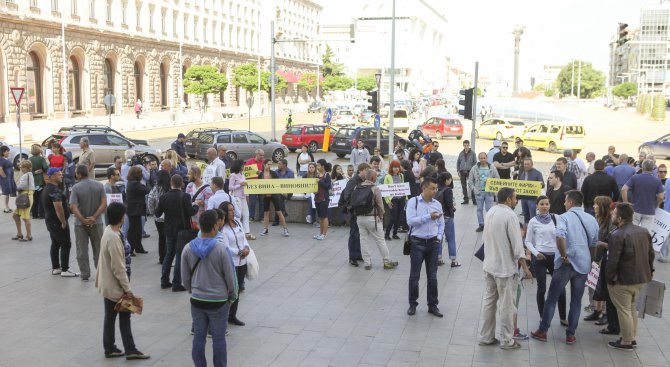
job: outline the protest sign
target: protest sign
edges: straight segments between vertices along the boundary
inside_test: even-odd
[[[595,262],[592,262],[592,266],[590,271],[588,274],[586,284],[588,287],[595,290],[596,286],[598,282],[600,270],[600,266]]]
[[[295,194],[300,193],[314,193],[318,191],[318,179],[314,178],[299,178],[295,179],[264,179],[250,180],[246,181],[246,185],[244,190],[246,195],[253,194],[276,194],[291,193]]]
[[[108,205],[110,205],[112,203],[123,203],[123,198],[121,193],[113,193],[111,194],[106,194],[107,204]]]
[[[670,213],[662,209],[656,208],[653,226],[650,231],[652,238],[652,244],[655,251],[659,252],[670,234]]]
[[[334,194],[330,197],[329,208],[338,207],[338,203],[341,196],[341,194],[345,187],[348,180],[344,179],[340,180],[334,181],[332,183],[332,194]]]
[[[409,183],[400,183],[396,184],[388,184],[378,185],[377,187],[380,189],[382,197],[405,196],[410,196],[411,194]]]
[[[519,180],[487,178],[486,182],[485,191],[488,192],[497,193],[500,189],[504,187],[513,188],[518,196],[524,195],[525,196],[537,196],[541,195],[542,187],[542,183],[538,181]]]

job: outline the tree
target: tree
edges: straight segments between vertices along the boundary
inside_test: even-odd
[[[331,75],[324,78],[323,85],[323,91],[342,90],[347,90],[353,86],[353,80],[345,76],[335,76]]]
[[[543,83],[538,83],[540,84],[535,84],[534,88],[533,86],[533,91],[545,91],[547,90],[545,84]]]
[[[258,92],[258,68],[256,63],[248,63],[235,67],[233,70],[233,76],[232,83],[234,86],[242,88],[249,92]],[[270,77],[271,73],[264,69],[261,73],[261,90],[270,94],[271,85],[270,84]],[[276,94],[287,88],[287,82],[284,77],[277,75],[277,80],[275,84],[275,90]]]
[[[627,82],[618,85],[613,88],[612,91],[613,94],[618,97],[627,98],[637,94],[637,87],[636,83],[631,82]]]
[[[302,73],[298,82],[298,86],[302,88],[306,91],[308,95],[310,95],[313,89],[316,87],[317,77],[316,73]]]
[[[589,99],[602,95],[605,83],[605,76],[603,72],[593,69],[592,64],[591,63],[582,61],[581,72],[581,83],[578,83],[578,61],[575,61],[574,72],[574,94],[577,95],[578,84],[580,84],[580,97]],[[571,92],[572,82],[572,68],[573,64],[569,63],[561,70],[557,78],[557,84],[561,96],[569,96]]]
[[[357,89],[360,90],[371,91],[377,88],[376,80],[374,76],[359,76],[357,79]]]
[[[271,73],[268,71],[263,71],[261,74],[261,90],[266,92],[271,100],[272,97],[271,94],[271,78],[270,80]],[[286,79],[283,76],[274,74],[276,78],[275,85],[275,95],[280,93],[287,88],[288,84]]]
[[[340,76],[344,75],[344,66],[340,63],[333,62],[332,59],[334,55],[331,48],[326,44],[326,49],[324,54],[322,58],[323,64],[323,77],[334,76]]]
[[[189,68],[184,75],[183,84],[185,93],[192,94],[198,94],[203,96],[204,106],[205,112],[207,108],[207,94],[212,93],[219,93],[225,91],[228,85],[228,81],[224,74],[220,73],[215,66],[207,65],[197,65]]]

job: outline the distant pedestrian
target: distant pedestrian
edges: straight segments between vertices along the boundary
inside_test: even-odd
[[[89,178],[89,172],[87,166],[81,164],[76,167],[76,176],[79,181],[73,186],[69,202],[71,211],[75,218],[75,236],[78,266],[81,272],[81,277],[82,281],[87,282],[91,276],[88,249],[89,240],[93,253],[93,261],[96,268],[97,267],[100,250],[100,243],[103,232],[103,225],[102,216],[105,212],[107,206],[107,202],[103,184],[93,179]]]
[[[14,167],[12,162],[8,159],[10,150],[8,146],[4,145],[0,147],[0,187],[4,201],[4,213],[12,213],[12,211],[9,207],[9,196],[16,196],[16,184],[14,180]]]
[[[458,155],[456,168],[460,178],[463,196],[463,202],[460,204],[463,205],[468,204],[470,196],[472,199],[474,204],[476,205],[476,199],[473,191],[468,191],[467,181],[469,173],[472,168],[477,162],[477,158],[475,153],[470,149],[470,140],[463,140],[463,149]]]
[[[477,217],[479,226],[475,231],[480,232],[484,231],[485,219],[485,209],[487,213],[492,206],[493,208],[493,193],[485,191],[486,185],[486,181],[490,178],[500,178],[497,169],[492,165],[487,162],[487,157],[486,153],[482,152],[478,155],[479,162],[471,168],[468,177],[468,189],[474,193],[477,201]]]
[[[106,209],[110,224],[106,227],[101,239],[100,258],[100,265],[97,270],[95,286],[104,298],[104,308],[103,343],[105,358],[124,357],[128,360],[150,359],[150,356],[139,351],[135,344],[131,329],[131,312],[114,311],[116,303],[122,298],[132,298],[133,294],[130,285],[130,247],[124,245],[121,232],[121,227],[125,213],[125,206],[120,203],[113,203]],[[115,323],[118,314],[119,320],[119,325],[124,351],[120,350],[115,343]]]
[[[660,180],[652,175],[654,164],[653,160],[646,159],[642,165],[642,173],[631,177],[622,188],[621,192],[623,201],[633,203],[634,209],[633,224],[643,227],[650,231],[653,229],[654,223],[655,210],[665,197],[665,189]],[[634,194],[630,198],[629,190],[632,190]]]
[[[178,157],[178,161],[177,163],[181,164],[185,164],[187,158],[186,154],[185,143],[185,136],[183,133],[179,133],[176,140],[171,143],[171,149],[175,151],[176,152]]]
[[[67,198],[64,193],[60,188],[63,179],[62,170],[59,168],[49,168],[46,173],[46,185],[42,193],[42,199],[45,210],[45,223],[51,239],[50,255],[52,264],[52,275],[59,275],[62,277],[75,277],[80,274],[70,270],[69,263],[71,244],[70,230],[68,224],[68,219],[70,215]]]
[[[357,143],[357,147],[352,150],[350,157],[350,162],[354,167],[358,167],[362,163],[370,163],[370,152],[364,146],[364,141],[359,139]]]
[[[95,175],[96,157],[95,152],[90,148],[89,143],[89,139],[86,137],[81,137],[79,145],[82,152],[79,158],[78,165],[83,165],[87,167],[89,176],[95,179]]]
[[[11,239],[13,240],[17,240],[21,242],[32,241],[32,236],[30,216],[30,209],[33,203],[33,199],[35,190],[35,180],[32,171],[32,165],[30,160],[23,160],[20,164],[20,176],[17,185],[17,191],[18,195],[25,194],[28,196],[29,204],[27,208],[17,208],[12,216],[17,230],[17,235]],[[22,236],[21,221],[23,221],[26,228],[26,236]]]
[[[136,118],[139,119],[142,112],[142,101],[138,98],[136,102],[134,107],[134,111],[136,115]]]
[[[40,144],[33,144],[31,147],[31,155],[29,159],[32,165],[32,172],[34,180],[35,190],[33,193],[33,200],[30,212],[31,217],[35,219],[44,219],[45,214],[41,199],[41,192],[45,185],[44,174],[48,169],[49,165],[47,161],[42,155],[42,150]]]
[[[296,162],[296,169],[298,172],[300,177],[304,176],[305,173],[307,173],[309,162],[316,162],[311,151],[310,153],[308,146],[304,143],[301,148],[301,152],[297,155]]]
[[[185,246],[179,262],[180,271],[183,275],[183,285],[191,294],[190,301],[193,326],[192,359],[196,367],[206,367],[205,347],[208,331],[212,334],[213,367],[223,367],[227,365],[227,349],[225,337],[230,306],[238,297],[238,288],[236,283],[235,266],[231,258],[227,236],[219,236],[217,229],[217,213],[213,210],[207,210],[199,218],[200,236]]]

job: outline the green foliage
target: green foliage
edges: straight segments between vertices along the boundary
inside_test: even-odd
[[[591,63],[582,61],[581,74],[581,78],[580,97],[588,99],[597,97],[603,94],[605,82],[605,76],[603,72],[593,69],[592,64]],[[569,96],[571,91],[572,79],[572,63],[569,63],[562,69],[557,78],[557,84],[561,96]],[[578,86],[578,76],[579,70],[578,65],[578,61],[575,61],[574,70],[574,92],[575,96],[578,94],[577,90]]]
[[[661,121],[665,120],[666,104],[665,97],[661,94],[652,94],[653,100],[653,104],[651,112],[651,119],[657,121]]]
[[[240,87],[247,91],[254,92],[258,90],[258,65],[254,63],[247,63],[233,68],[233,73],[232,84],[236,87]]]
[[[298,82],[298,86],[306,90],[307,94],[311,94],[311,91],[316,88],[317,77],[316,73],[302,73]]]
[[[612,91],[613,94],[618,97],[627,98],[637,94],[637,84],[632,82],[627,82],[618,85],[613,88]]]
[[[638,100],[638,112],[643,115],[645,115],[651,112],[651,96],[648,94],[641,94]]]
[[[357,81],[357,89],[360,90],[371,91],[377,88],[375,76],[358,76]]]
[[[224,74],[220,73],[215,66],[207,65],[196,65],[189,68],[184,75],[183,84],[185,93],[202,95],[205,102],[204,107],[206,111],[207,105],[207,94],[225,91],[228,85],[228,81]]]
[[[544,96],[549,97],[553,97],[555,95],[556,91],[552,88],[548,89],[545,89],[544,92]]]
[[[334,55],[331,48],[326,44],[326,49],[324,55],[322,56],[323,66],[322,64],[323,72],[323,77],[334,76],[340,76],[344,75],[344,66],[340,63],[333,62],[332,59]]]
[[[533,86],[533,91],[546,91],[547,89],[544,83],[538,83],[540,84],[535,84],[534,88]]]
[[[331,75],[324,78],[323,85],[323,91],[343,90],[347,90],[353,86],[353,80],[345,76],[335,76]]]

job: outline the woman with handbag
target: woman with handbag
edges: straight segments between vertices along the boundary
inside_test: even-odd
[[[246,240],[254,240],[257,238],[252,234],[250,233],[249,220],[249,207],[247,202],[247,198],[244,192],[244,188],[246,185],[246,179],[242,171],[244,163],[242,160],[234,160],[230,168],[230,173],[229,186],[230,194],[238,201],[238,205],[242,212],[241,220],[243,229],[246,235]]]
[[[32,173],[32,165],[30,160],[23,160],[20,164],[20,171],[21,175],[18,182],[17,189],[18,194],[16,200],[16,204],[17,208],[12,217],[13,217],[17,230],[17,235],[11,239],[23,242],[32,241],[30,215],[30,209],[33,203],[33,194],[35,190],[35,180]],[[26,236],[22,236],[21,222],[22,218],[26,228]]]
[[[142,177],[142,169],[137,166],[133,166],[128,171],[126,191],[128,217],[129,223],[127,239],[131,246],[133,251],[133,257],[135,253],[140,253],[144,254],[149,253],[143,247],[142,242],[142,236],[141,219],[146,213],[146,202],[145,198],[148,192],[147,187],[141,183]]]
[[[139,351],[135,345],[131,329],[130,312],[120,311],[115,310],[118,301],[124,298],[130,298],[134,297],[131,290],[129,265],[130,261],[130,249],[126,248],[122,236],[121,229],[126,210],[124,205],[120,203],[112,203],[107,208],[106,212],[109,224],[105,229],[101,238],[100,253],[97,269],[95,286],[103,296],[104,304],[103,345],[106,359],[125,356],[127,360],[146,359],[151,357]],[[115,344],[115,322],[118,314],[119,318],[119,327],[122,341],[125,352],[120,350]]]
[[[233,262],[235,266],[238,288],[241,293],[244,289],[244,282],[247,271],[247,262],[246,258],[250,252],[250,248],[245,236],[243,228],[239,221],[235,220],[235,208],[230,202],[224,202],[218,207],[224,212],[224,224],[220,231],[222,235],[226,237],[230,254],[232,255]],[[239,301],[239,295],[238,298],[231,304],[228,317],[228,322],[238,326],[243,326],[246,324],[237,318],[237,313]]]
[[[289,237],[289,233],[284,216],[281,209],[279,194],[262,194],[264,211],[263,222],[264,228],[260,236],[265,236],[269,234],[268,226],[269,226],[270,203],[272,203],[276,214],[279,218],[280,223],[283,227],[283,234],[285,237]],[[258,175],[258,179],[278,179],[276,171],[272,170],[272,159],[265,159],[263,163],[263,171]]]
[[[12,213],[12,211],[9,207],[9,196],[16,196],[16,184],[14,180],[14,168],[9,156],[10,148],[7,146],[0,146],[0,187],[4,201],[4,206],[3,213]]]
[[[43,206],[41,202],[41,191],[45,185],[44,178],[44,173],[49,169],[49,165],[45,158],[42,155],[42,147],[38,144],[33,144],[31,147],[31,156],[29,159],[32,164],[32,172],[34,179],[35,190],[33,194],[33,200],[30,213],[33,219],[44,219],[45,215]]]

